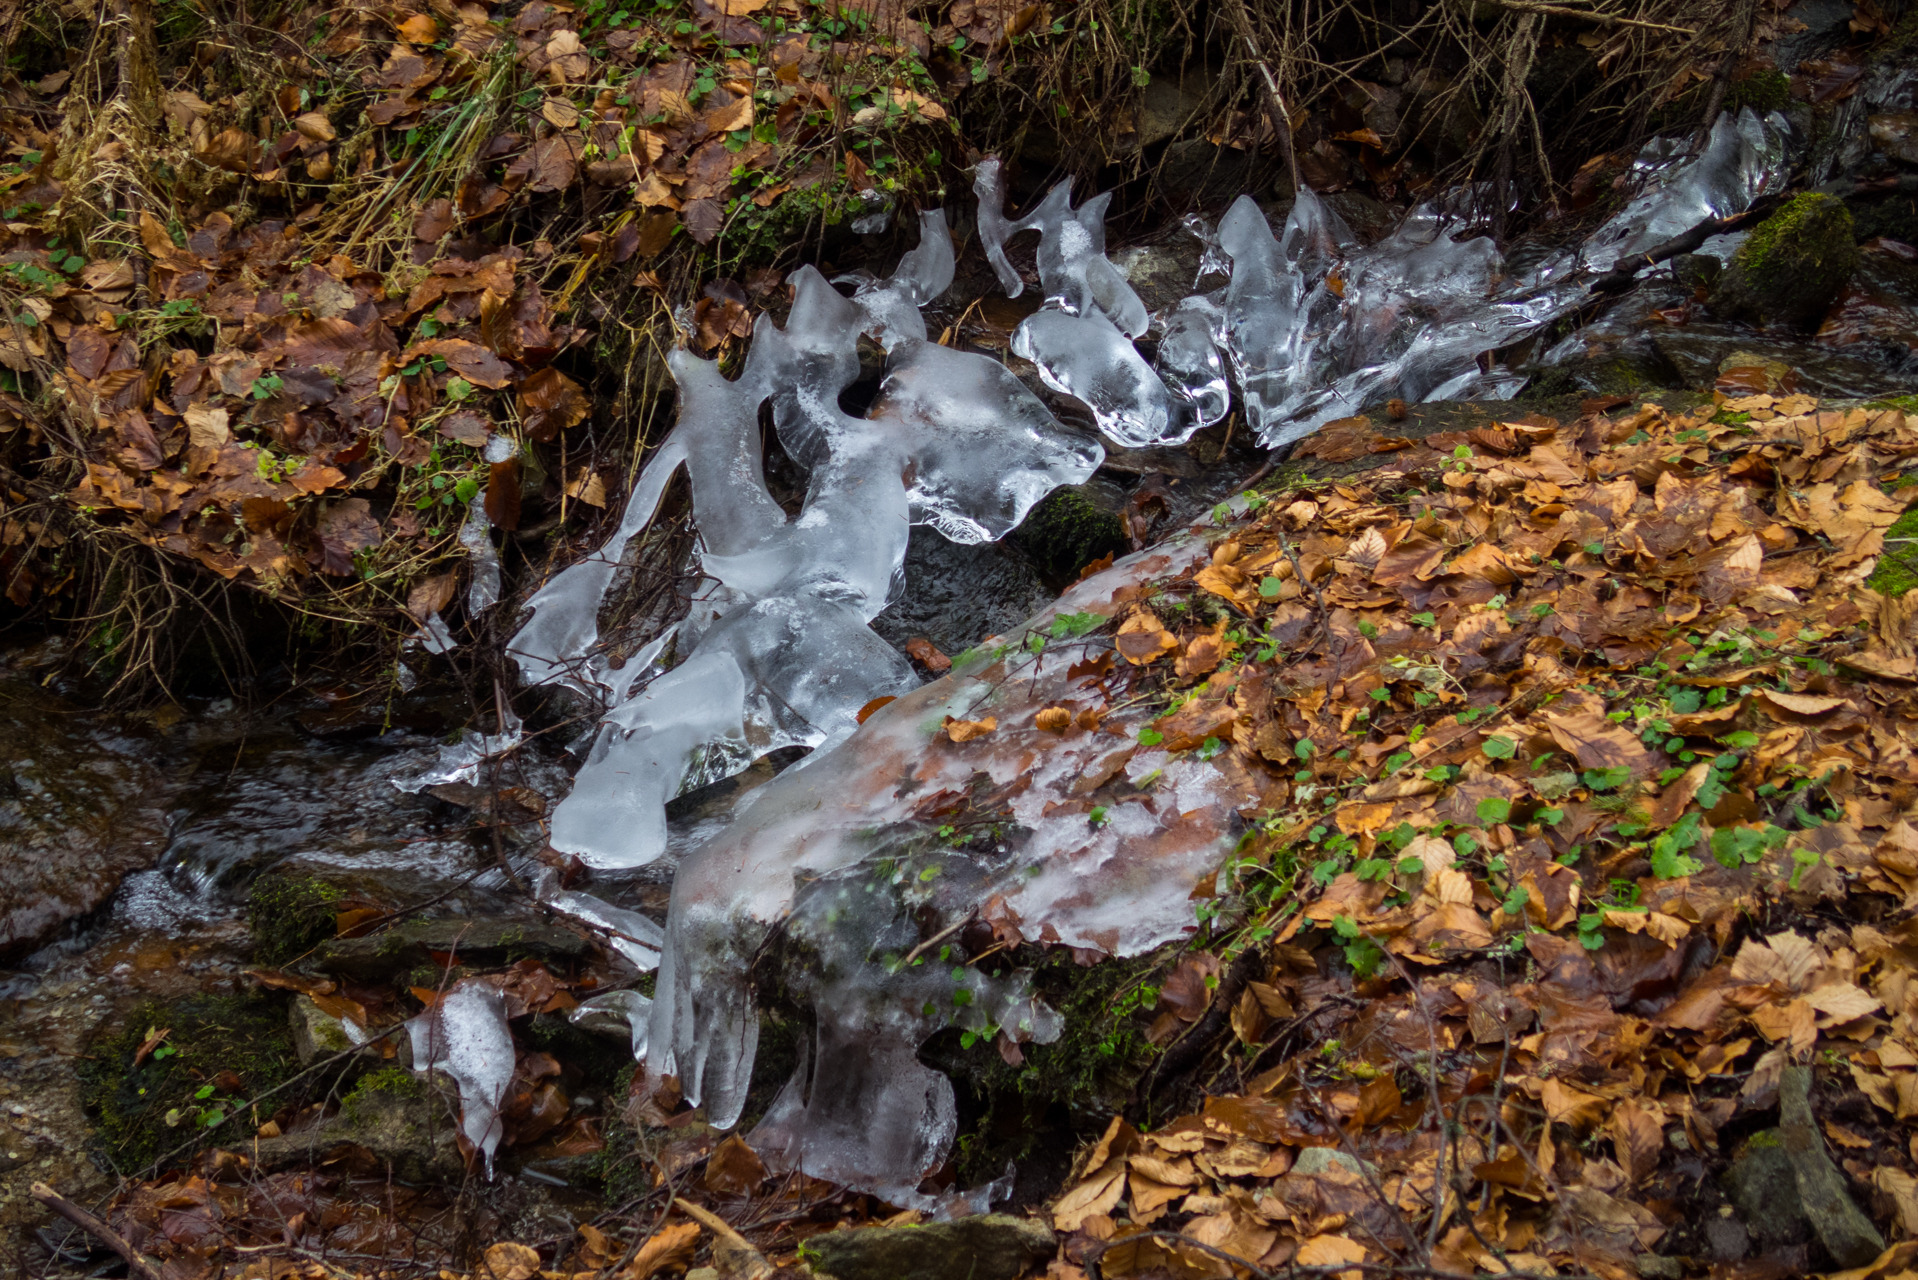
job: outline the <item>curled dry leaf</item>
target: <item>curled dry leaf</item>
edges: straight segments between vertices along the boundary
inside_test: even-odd
[[[1127,618],[1119,627],[1115,639],[1115,646],[1120,654],[1129,663],[1136,666],[1149,664],[1178,649],[1178,639],[1169,632],[1155,615],[1147,611],[1140,611]]]
[[[986,717],[976,721],[960,720],[948,716],[944,718],[943,727],[953,743],[963,743],[989,734],[997,728],[997,717]]]
[[[618,1274],[618,1280],[646,1280],[665,1271],[683,1269],[692,1259],[698,1244],[700,1228],[696,1222],[670,1223],[648,1238],[636,1252],[631,1263]]]
[[[1069,708],[1061,706],[1052,706],[1041,709],[1035,716],[1035,726],[1042,731],[1063,735],[1073,724],[1073,715]]]

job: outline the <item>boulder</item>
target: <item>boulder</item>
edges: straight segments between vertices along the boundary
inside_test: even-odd
[[[896,1227],[877,1227],[829,1233],[809,1238],[800,1250],[816,1276],[839,1280],[988,1280],[1012,1280],[1055,1255],[1054,1233],[1041,1222],[1000,1214],[962,1218],[955,1221]]]
[[[1750,233],[1714,286],[1707,305],[1720,318],[1813,331],[1847,284],[1859,262],[1852,215],[1842,200],[1830,195],[1806,193],[1794,198]]]
[[[0,739],[8,747],[0,771],[0,967],[18,960],[55,938],[66,923],[103,906],[128,874],[155,865],[167,844],[166,805],[172,788],[150,741],[124,728],[120,716],[87,715],[45,689],[26,671],[0,670]]]

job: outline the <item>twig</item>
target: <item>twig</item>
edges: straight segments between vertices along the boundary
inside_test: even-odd
[[[1275,75],[1259,51],[1244,0],[1232,0],[1231,20],[1236,32],[1260,74],[1267,112],[1279,143],[1293,191],[1301,191],[1301,179],[1292,139],[1290,115]]]
[[[45,1183],[34,1182],[29,1190],[33,1199],[88,1234],[98,1239],[126,1261],[132,1275],[138,1280],[162,1280],[159,1269],[119,1233],[93,1214],[64,1198]]]
[[[1575,9],[1553,4],[1537,3],[1532,0],[1482,0],[1488,4],[1518,12],[1579,19],[1602,25],[1621,26],[1666,32],[1695,37],[1699,33],[1694,29],[1624,17],[1603,12]]]
[[[1715,236],[1735,230],[1749,221],[1758,220],[1770,213],[1783,198],[1782,192],[1761,197],[1744,211],[1725,218],[1708,217],[1685,232],[1645,251],[1620,260],[1608,271],[1596,277],[1589,286],[1591,294],[1600,295],[1621,292],[1630,287],[1637,273],[1644,268],[1694,250]]]

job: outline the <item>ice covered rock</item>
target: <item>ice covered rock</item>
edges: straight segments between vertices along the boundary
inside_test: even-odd
[[[648,1077],[672,1076],[715,1125],[730,1125],[742,1114],[759,1028],[747,970],[775,929],[782,931],[791,985],[811,998],[817,1030],[799,1069],[751,1139],[767,1160],[877,1192],[901,1206],[924,1202],[913,1188],[950,1145],[954,1115],[950,1082],[917,1063],[915,1050],[944,1025],[1042,1042],[1058,1031],[1057,1014],[1034,1001],[1018,973],[995,977],[930,961],[927,943],[976,912],[1004,936],[1130,956],[1169,941],[1192,927],[1191,887],[1220,864],[1236,838],[1234,811],[1254,798],[1249,782],[1220,762],[1142,745],[1136,736],[1150,712],[1138,706],[1062,734],[1038,728],[1037,713],[1046,706],[1097,701],[1078,662],[1110,650],[1111,639],[1086,634],[1138,592],[1140,582],[1179,573],[1205,555],[1196,536],[1128,559],[1078,585],[1004,645],[962,660],[949,675],[882,708],[844,742],[756,789],[730,826],[686,855],[676,876],[648,1038]],[[933,837],[940,807],[956,794],[1004,807],[1001,841],[961,850]],[[946,718],[997,720],[992,733],[957,744],[940,733]],[[1018,640],[1029,631],[1053,638],[1038,654]]]
[[[499,1112],[512,1081],[518,1059],[499,989],[480,978],[465,978],[447,992],[437,1005],[407,1022],[415,1072],[441,1071],[455,1082],[461,1099],[461,1131],[469,1143],[481,1153],[489,1180],[492,1175],[492,1160],[504,1128]]]

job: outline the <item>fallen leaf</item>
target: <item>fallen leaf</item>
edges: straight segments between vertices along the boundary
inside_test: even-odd
[[[961,743],[983,736],[994,731],[997,725],[996,717],[988,717],[975,721],[959,720],[947,715],[944,720],[944,728],[952,742]]]

